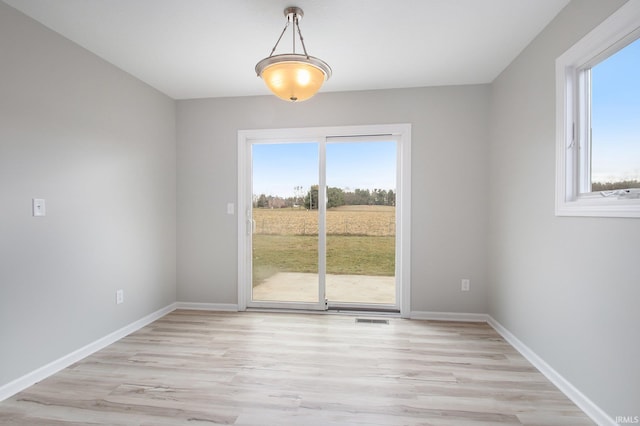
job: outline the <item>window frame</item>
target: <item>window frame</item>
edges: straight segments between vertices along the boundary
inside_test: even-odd
[[[640,37],[640,0],[630,0],[602,23],[556,59],[556,195],[555,212],[556,216],[634,217],[640,217],[640,198],[609,196],[605,197],[599,192],[589,192],[590,174],[590,68],[603,61]]]

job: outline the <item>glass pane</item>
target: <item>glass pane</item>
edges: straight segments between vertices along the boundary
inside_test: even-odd
[[[254,144],[252,148],[253,170],[252,182],[253,204],[252,267],[252,301],[297,302],[319,302],[318,257],[318,219],[317,200],[309,206],[312,188],[315,184],[317,196],[318,166],[319,168],[318,143],[283,143],[281,144]]]
[[[396,304],[395,263],[395,205],[396,183],[396,142],[380,142],[328,143],[326,151],[327,177],[327,206],[326,223],[327,235],[326,288],[327,298],[330,302],[380,304]]]
[[[591,117],[592,131],[591,154],[591,173],[592,191],[634,188],[640,187],[640,72],[640,39],[634,42],[591,69]]]

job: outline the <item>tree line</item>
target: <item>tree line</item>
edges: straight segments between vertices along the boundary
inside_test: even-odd
[[[623,180],[625,181],[611,182],[592,182],[592,192],[607,191],[621,189],[640,188],[640,181],[636,180]]]
[[[372,205],[395,206],[396,200],[396,195],[393,190],[377,189],[356,189],[353,191],[346,191],[340,188],[332,187],[327,187],[327,207],[330,208],[346,205]],[[286,198],[275,196],[262,194],[254,197],[253,206],[259,208],[270,208],[303,207],[310,210],[318,209],[318,185],[312,185],[309,191],[302,192],[300,187],[294,187],[295,196]]]

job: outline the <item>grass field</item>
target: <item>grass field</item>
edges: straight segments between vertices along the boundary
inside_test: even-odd
[[[395,206],[342,206],[327,210],[326,219],[327,235],[356,235],[395,236]],[[253,219],[255,223],[255,233],[259,234],[290,235],[318,235],[318,210],[312,210],[286,208],[280,209],[261,209],[255,208],[253,212]]]
[[[345,206],[327,211],[327,273],[338,274],[393,276],[395,272],[395,208],[386,206]],[[318,254],[318,212],[300,209],[254,209],[253,216],[256,226],[253,238],[253,286],[277,272],[317,272]]]

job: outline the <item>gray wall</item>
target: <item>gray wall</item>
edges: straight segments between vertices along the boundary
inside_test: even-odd
[[[287,104],[272,96],[179,101],[177,109],[178,177],[178,301],[237,304],[237,218],[226,214],[226,202],[236,202],[237,182],[237,130],[245,129],[400,123],[412,123],[412,311],[486,312],[487,178],[488,113],[489,85],[320,94],[308,101],[298,104]],[[460,278],[471,278],[472,292],[460,293]]]
[[[0,2],[0,386],[102,337],[175,301],[176,194],[175,102]],[[32,197],[46,198],[47,217],[31,217]],[[125,304],[115,305],[115,290],[125,290]]]
[[[638,274],[633,262],[639,258],[640,222],[636,219],[563,218],[554,217],[554,59],[617,8],[622,1],[574,0],[492,85],[321,94],[304,104],[291,105],[269,96],[175,102],[27,18],[0,2],[0,319],[0,386],[173,302],[237,303],[236,218],[226,214],[226,202],[236,202],[236,136],[239,129],[396,123],[413,124],[412,165],[412,311],[488,312],[611,415],[635,415],[640,398],[639,347],[635,326],[640,323]],[[47,199],[47,217],[31,218],[32,197]],[[114,297],[116,288],[125,289],[125,304],[115,306]],[[472,292],[460,293],[460,278],[472,279]]]
[[[567,379],[610,415],[640,415],[640,342],[638,331],[640,320],[640,276],[637,265],[640,258],[640,221],[636,219],[554,217],[555,150],[555,59],[621,5],[622,1],[579,0],[571,2],[492,85],[490,180],[490,222],[489,313]]]

